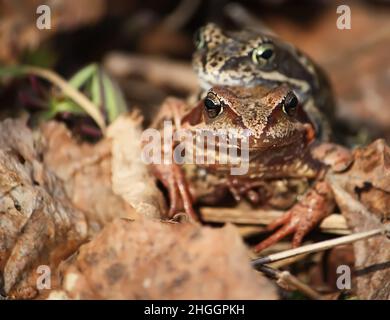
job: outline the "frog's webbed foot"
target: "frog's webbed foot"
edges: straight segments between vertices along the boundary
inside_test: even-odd
[[[273,230],[281,226],[276,232],[266,239],[261,242],[255,247],[255,251],[259,252],[272,245],[288,235],[293,234],[292,246],[297,247],[301,244],[304,236],[308,233],[325,217],[332,212],[334,205],[333,196],[329,186],[326,182],[322,181],[316,184],[313,189],[304,195],[301,201],[296,204],[281,217],[272,223],[266,228],[269,230]]]

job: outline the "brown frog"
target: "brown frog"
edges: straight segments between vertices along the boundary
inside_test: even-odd
[[[193,217],[197,216],[192,208],[193,203],[206,197],[216,204],[222,195],[221,190],[229,190],[237,201],[244,197],[257,206],[261,198],[262,186],[276,186],[280,181],[300,180],[306,185],[311,186],[286,213],[283,217],[269,226],[270,230],[280,227],[275,233],[257,246],[255,250],[260,251],[288,235],[294,233],[293,246],[298,246],[304,237],[313,227],[333,210],[334,204],[331,190],[324,178],[330,165],[337,170],[345,169],[349,163],[350,155],[348,150],[330,143],[318,143],[312,125],[299,120],[299,115],[304,111],[292,89],[284,84],[271,89],[263,86],[246,87],[232,86],[216,86],[209,90],[205,98],[195,107],[189,110],[184,103],[174,99],[167,100],[164,110],[171,110],[171,119],[175,120],[176,128],[185,129],[191,132],[211,132],[217,136],[221,130],[234,131],[238,137],[247,141],[248,158],[239,165],[248,164],[244,174],[232,175],[231,168],[238,165],[228,161],[222,163],[220,154],[221,140],[215,139],[211,147],[214,151],[210,161],[204,163],[160,165],[154,165],[155,173],[168,189],[171,203],[170,214],[172,215],[183,210]],[[193,137],[189,150],[196,153],[201,145],[204,150],[204,144],[195,144]],[[229,139],[226,147],[234,147],[243,151],[240,144],[233,145]],[[270,192],[279,193],[278,187]],[[321,161],[317,159],[319,153],[322,157]],[[278,196],[272,193],[271,198]]]

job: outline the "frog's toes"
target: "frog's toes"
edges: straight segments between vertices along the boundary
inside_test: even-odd
[[[332,212],[334,205],[333,197],[331,195],[330,189],[326,182],[321,181],[316,184],[314,188],[305,195],[301,201],[296,204],[280,218],[269,225],[267,229],[272,230],[280,226],[283,226],[269,237],[261,242],[255,247],[255,251],[259,252],[277,242],[286,236],[294,233],[294,235],[292,243],[293,247],[297,247],[301,244],[304,237],[307,234],[325,217]]]
[[[294,220],[292,217],[292,211],[290,210],[281,217],[272,223],[266,228],[269,230],[273,230],[280,226],[283,226],[275,232],[270,236],[255,246],[255,252],[260,252],[270,246],[276,243],[285,237],[295,232],[296,231],[298,222],[296,218]]]
[[[255,251],[259,252],[272,245],[276,243],[285,237],[291,234],[294,234],[292,245],[294,248],[300,246],[302,242],[303,238],[315,225],[318,222],[309,218],[307,212],[307,208],[305,208],[299,203],[281,217],[272,223],[266,228],[269,230],[273,230],[280,226],[282,226],[269,237],[262,241],[255,247]]]

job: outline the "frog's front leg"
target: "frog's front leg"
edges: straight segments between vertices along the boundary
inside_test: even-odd
[[[169,195],[170,207],[168,216],[173,218],[175,214],[183,211],[193,220],[198,220],[195,212],[193,209],[193,202],[183,170],[175,161],[173,155],[169,162],[170,163],[152,164],[152,170],[155,176],[161,181],[168,191]],[[155,128],[161,128],[163,121],[172,121],[173,123],[172,127],[174,131],[182,129],[182,119],[190,107],[183,101],[174,98],[167,98],[165,101],[151,126]],[[163,154],[173,154],[174,147],[174,143],[172,140],[171,143],[163,143]],[[164,152],[171,148],[171,152]]]
[[[315,184],[313,188],[306,193],[303,198],[281,217],[272,223],[266,228],[269,230],[273,230],[280,226],[282,227],[269,237],[261,242],[255,247],[255,251],[259,252],[277,242],[286,236],[294,233],[294,235],[292,243],[293,247],[298,247],[301,243],[305,235],[316,225],[333,211],[335,204],[332,192],[330,187],[326,181],[320,181]]]

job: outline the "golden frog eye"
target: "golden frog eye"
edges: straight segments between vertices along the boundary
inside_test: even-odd
[[[203,29],[201,28],[199,29],[198,29],[194,35],[194,44],[197,50],[201,49],[205,47],[205,41],[203,33]]]
[[[205,99],[204,102],[205,109],[209,118],[214,118],[216,117],[222,112],[223,108],[221,103],[217,97],[213,94],[209,93]]]
[[[267,44],[263,44],[256,48],[252,51],[252,61],[256,64],[263,66],[270,62],[274,59],[275,55],[274,48],[273,44],[269,43],[265,43]]]
[[[282,108],[283,112],[290,116],[294,116],[296,112],[299,100],[293,92],[289,92],[286,96],[283,102]]]

